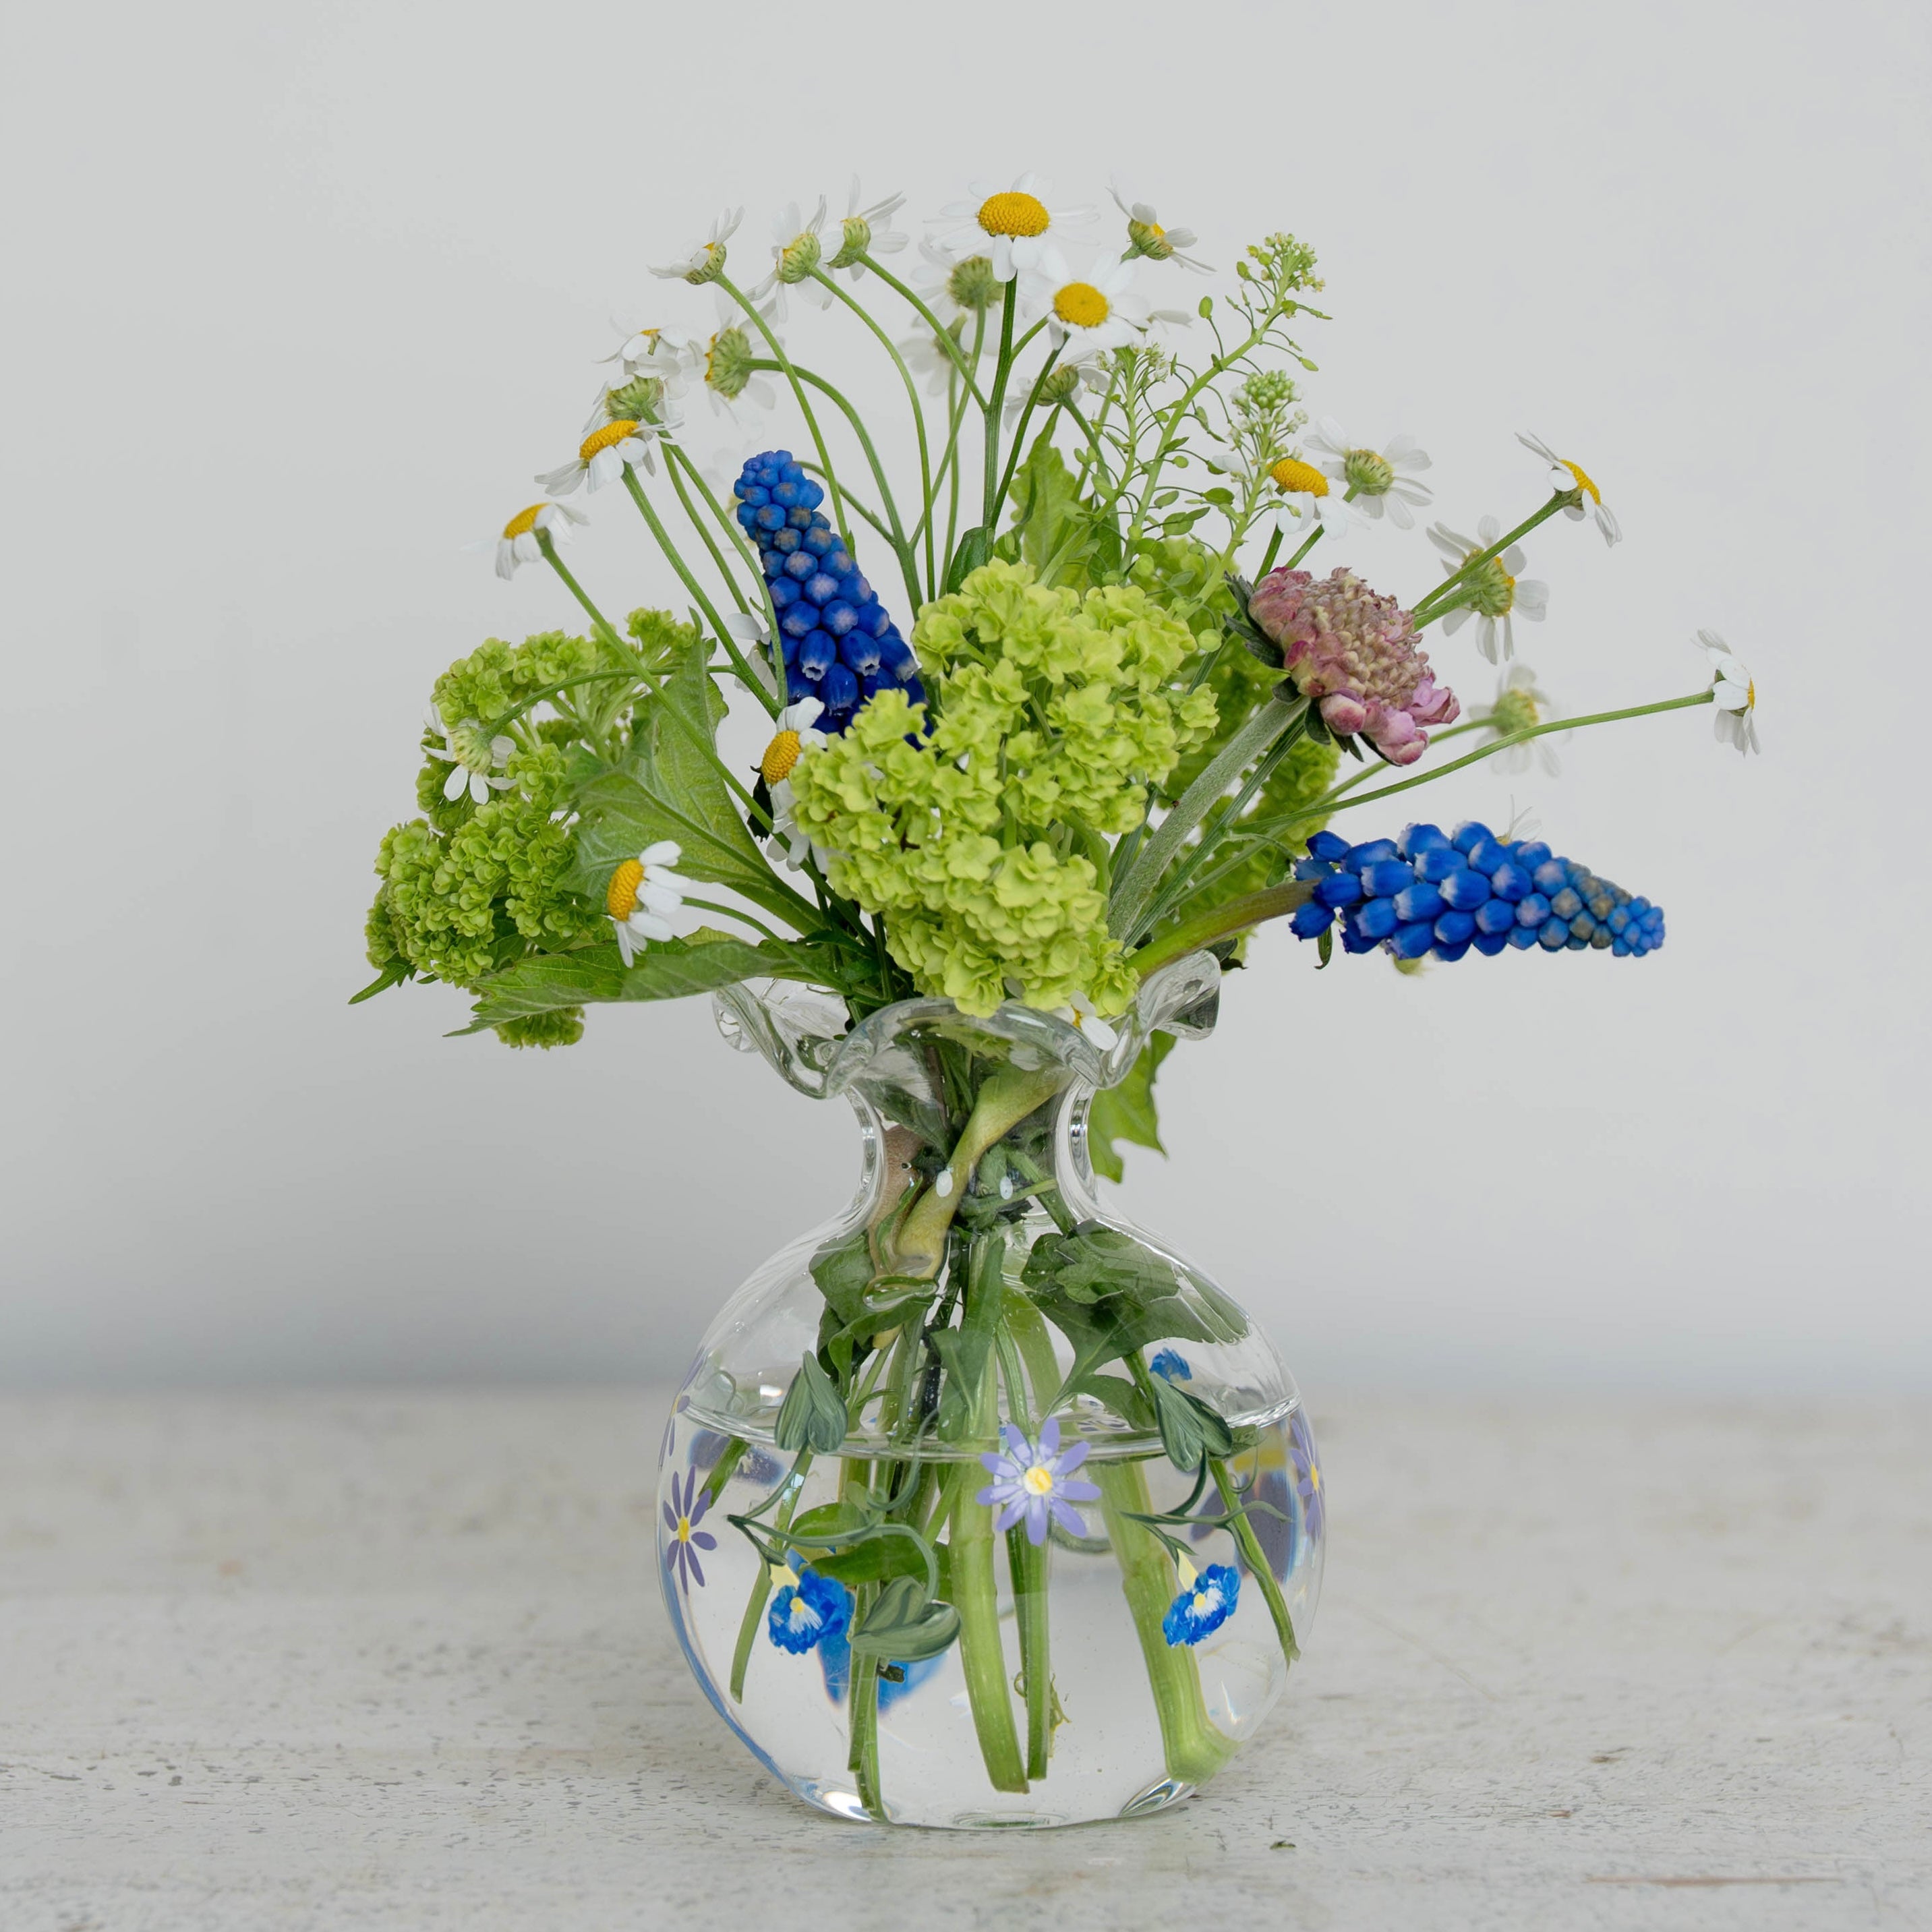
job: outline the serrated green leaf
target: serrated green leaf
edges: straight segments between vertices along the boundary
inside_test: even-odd
[[[775,1427],[776,1446],[790,1454],[808,1448],[820,1454],[833,1454],[843,1444],[848,1426],[844,1401],[814,1354],[802,1354],[800,1366],[782,1402]]]
[[[818,981],[826,976],[831,964],[820,950],[777,941],[752,942],[723,937],[694,946],[681,940],[652,943],[628,970],[614,946],[592,947],[566,954],[530,956],[478,982],[471,1031],[497,1024],[506,1020],[591,1003],[667,999],[709,992],[748,979],[770,978]]]

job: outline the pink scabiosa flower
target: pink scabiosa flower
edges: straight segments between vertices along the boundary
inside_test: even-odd
[[[1413,618],[1393,597],[1375,592],[1349,569],[1337,566],[1326,579],[1316,580],[1309,572],[1277,568],[1264,578],[1250,598],[1250,616],[1283,650],[1286,672],[1298,690],[1317,704],[1324,723],[1337,735],[1361,734],[1389,763],[1403,766],[1420,758],[1427,744],[1426,728],[1448,724],[1459,716],[1460,705],[1453,692],[1432,679],[1426,654],[1415,647]]]

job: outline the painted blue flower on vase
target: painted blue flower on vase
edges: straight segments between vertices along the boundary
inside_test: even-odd
[[[844,1586],[802,1564],[795,1552],[788,1560],[788,1581],[775,1592],[767,1612],[767,1630],[773,1644],[796,1654],[802,1654],[830,1639],[842,1639],[850,1625],[853,1598]]]
[[[1240,1577],[1232,1566],[1216,1563],[1198,1572],[1184,1556],[1178,1559],[1180,1589],[1166,1614],[1162,1628],[1168,1646],[1195,1646],[1223,1624],[1234,1613],[1239,1598]]]

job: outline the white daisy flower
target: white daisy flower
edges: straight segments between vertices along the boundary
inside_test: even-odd
[[[1061,403],[1070,404],[1085,393],[1103,394],[1108,386],[1109,376],[1103,361],[1103,351],[1089,350],[1061,356],[1040,384],[1039,408],[1048,410]],[[1032,382],[1018,381],[1010,388],[1002,415],[1009,430],[1024,412],[1034,388]]]
[[[1564,514],[1573,520],[1581,520],[1586,512],[1582,499],[1587,496],[1593,506],[1594,520],[1607,546],[1612,546],[1622,538],[1621,526],[1613,513],[1604,504],[1599,488],[1578,464],[1557,456],[1550,446],[1536,436],[1518,432],[1516,440],[1550,466],[1552,487],[1560,493],[1577,495],[1578,501],[1564,506]]]
[[[1552,699],[1536,686],[1534,673],[1526,664],[1513,664],[1499,680],[1492,705],[1482,718],[1489,739],[1502,738],[1544,722],[1554,715]],[[1547,776],[1558,776],[1562,768],[1549,735],[1509,746],[1496,754],[1491,761],[1496,770],[1506,773],[1522,773],[1537,764]]]
[[[1754,727],[1755,686],[1748,669],[1735,656],[1725,640],[1714,632],[1701,628],[1697,634],[1700,644],[1714,673],[1715,735],[1720,742],[1734,744],[1742,754],[1761,750]]]
[[[751,611],[730,613],[724,619],[725,627],[746,648],[749,662],[770,689],[776,687],[770,650],[770,631],[764,619]],[[714,496],[722,502],[728,500],[732,494],[732,482],[707,472],[702,472]]]
[[[571,526],[584,526],[590,520],[581,512],[560,502],[545,502],[530,506],[509,520],[494,544],[496,573],[502,578],[512,579],[520,564],[538,561],[543,556],[537,533],[545,533],[554,544],[568,541]]]
[[[622,418],[602,422],[584,437],[577,459],[536,478],[541,488],[553,496],[571,494],[586,481],[590,493],[621,478],[626,466],[655,473],[655,462],[650,445],[671,425]],[[596,422],[600,410],[590,420]]]
[[[1514,617],[1540,622],[1546,616],[1549,592],[1546,584],[1520,577],[1527,560],[1520,544],[1513,544],[1464,578],[1454,594],[1462,601],[1442,620],[1444,633],[1454,635],[1473,615],[1478,620],[1478,648],[1492,664],[1502,661],[1514,657]],[[1471,559],[1492,547],[1503,533],[1497,518],[1487,515],[1478,521],[1477,541],[1460,534],[1439,523],[1430,527],[1429,537],[1449,560],[1449,574],[1454,577]]]
[[[648,940],[668,940],[676,936],[668,916],[680,908],[687,882],[671,870],[682,854],[677,842],[667,840],[652,843],[634,860],[625,861],[614,870],[607,892],[607,911],[612,920],[622,961],[628,968]]]
[[[723,271],[726,259],[726,244],[742,220],[743,208],[727,208],[715,218],[705,238],[684,256],[673,264],[652,266],[651,274],[663,279],[681,279],[697,285],[712,281]]]
[[[1070,1004],[1053,1010],[1054,1016],[1079,1030],[1102,1054],[1111,1051],[1118,1041],[1117,1029],[1096,1013],[1088,995],[1076,993]]]
[[[1282,457],[1269,466],[1266,474],[1281,494],[1283,508],[1294,519],[1295,529],[1304,538],[1318,526],[1332,538],[1346,535],[1354,526],[1354,508],[1330,484],[1329,477],[1314,466],[1294,457]]]
[[[750,366],[755,361],[770,358],[771,348],[761,332],[754,333],[742,310],[718,290],[715,306],[718,328],[694,349],[693,368],[701,376],[706,395],[714,413],[734,418],[741,404],[768,411],[776,406],[778,395],[771,382]],[[767,302],[758,310],[768,322],[774,319],[773,304]]]
[[[1151,205],[1132,198],[1117,178],[1109,181],[1109,191],[1116,205],[1126,217],[1130,253],[1154,260],[1174,260],[1186,269],[1201,273],[1213,273],[1210,266],[1184,251],[1192,248],[1198,238],[1192,230],[1181,227],[1163,227]]]
[[[1054,340],[1070,348],[1077,359],[1138,340],[1147,327],[1149,305],[1132,292],[1132,262],[1130,260],[1097,262],[1076,277],[1058,248],[1048,245],[1022,277],[1022,292],[1030,314],[1046,314]]]
[[[425,746],[429,757],[451,763],[452,767],[443,788],[444,799],[453,802],[467,790],[473,804],[480,806],[488,802],[492,792],[510,790],[513,781],[500,774],[515,747],[513,740],[502,734],[484,739],[481,724],[475,718],[465,718],[453,728],[447,725],[434,705],[425,712],[424,731],[443,740],[442,746]]]
[[[1030,172],[1018,176],[1010,189],[1000,190],[990,183],[975,182],[968,185],[971,200],[949,204],[941,211],[934,239],[955,261],[981,254],[989,256],[995,280],[1010,282],[1016,274],[1036,265],[1048,244],[1045,238],[1056,226],[1061,230],[1091,219],[1094,211],[1088,207],[1052,211],[1040,197],[1047,192],[1047,184]]]
[[[898,253],[908,245],[910,238],[905,232],[885,225],[904,203],[905,195],[898,193],[863,207],[860,178],[855,173],[850,183],[847,214],[842,223],[840,245],[828,261],[830,270],[846,269],[855,284],[862,280],[866,272],[862,256]]]
[[[827,214],[826,202],[822,196],[808,221],[802,218],[800,205],[794,200],[780,210],[772,224],[773,267],[749,292],[755,302],[772,296],[771,313],[781,321],[788,316],[787,291],[794,287],[804,298],[820,310],[828,308],[834,298],[831,291],[812,276],[823,259],[824,248],[820,232]]]
[[[818,859],[822,868],[828,855],[800,832],[793,812],[796,799],[790,777],[801,758],[827,743],[827,736],[814,728],[825,707],[817,698],[807,698],[782,710],[774,721],[774,734],[761,757],[758,770],[767,789],[771,804],[773,836],[790,870],[800,869],[808,856]]]
[[[684,331],[613,316],[610,326],[621,338],[616,349],[598,361],[620,363],[626,378],[652,377],[661,382],[665,396],[675,398],[683,392],[687,372],[686,358],[693,340]]]
[[[1355,507],[1368,518],[1378,520],[1386,512],[1394,526],[1406,530],[1414,526],[1411,506],[1426,505],[1432,500],[1432,490],[1413,479],[1413,473],[1432,467],[1432,459],[1407,436],[1398,436],[1380,451],[1352,445],[1341,425],[1334,418],[1323,418],[1307,442],[1330,459],[1321,466],[1330,478],[1342,482],[1352,493]]]

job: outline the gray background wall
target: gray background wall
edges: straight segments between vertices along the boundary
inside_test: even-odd
[[[1417,433],[1450,523],[1535,500],[1516,428],[1550,436],[1602,479],[1629,541],[1559,523],[1529,546],[1552,603],[1522,653],[1573,712],[1695,689],[1698,625],[1724,630],[1758,674],[1766,758],[1742,764],[1698,711],[1571,740],[1560,781],[1471,772],[1426,796],[1442,819],[1533,806],[1555,844],[1667,906],[1672,939],[1657,959],[1475,958],[1412,982],[1370,958],[1312,977],[1309,952],[1271,937],[1228,993],[1222,1036],[1175,1056],[1163,1085],[1172,1162],[1132,1156],[1134,1211],[1209,1263],[1273,1328],[1304,1378],[1918,1388],[1932,1382],[1926,1275],[1922,538],[1927,520],[1926,26],[1904,5],[1063,6],[732,9],[201,4],[39,9],[11,26],[4,86],[6,315],[4,1088],[0,1377],[18,1382],[674,1373],[722,1295],[771,1246],[836,1204],[853,1166],[849,1129],[723,1048],[697,1005],[596,1014],[584,1046],[545,1057],[440,1036],[464,1016],[455,994],[410,988],[350,1011],[376,841],[410,806],[414,730],[434,674],[478,640],[568,620],[560,589],[535,571],[505,587],[461,544],[491,532],[574,443],[614,310],[708,325],[706,298],[645,275],[728,200],[752,204],[737,261],[761,252],[770,211],[862,174],[932,212],[972,177],[1039,169],[1067,199],[1096,200],[1120,167],[1226,268],[1246,238],[1287,225],[1319,246],[1335,322],[1311,329],[1310,400],[1366,440]],[[610,495],[578,560],[608,604],[668,594]],[[1434,573],[1420,532],[1352,547],[1369,575],[1412,596]],[[699,414],[699,446],[730,461],[780,435]],[[1492,685],[1466,632],[1437,656],[1468,697]]]

